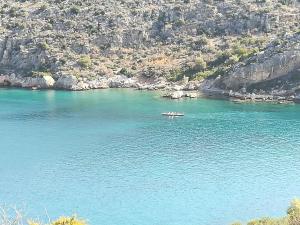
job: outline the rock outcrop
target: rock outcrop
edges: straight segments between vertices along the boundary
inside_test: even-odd
[[[244,94],[263,90],[269,94],[294,92],[298,90],[297,76],[300,62],[299,52],[300,2],[296,0],[239,1],[187,0],[178,1],[152,0],[137,1],[133,0],[105,0],[101,1],[93,0],[80,1],[76,0],[0,0],[0,75],[0,85],[30,88],[53,88],[73,90],[83,90],[101,88],[132,88],[152,90],[164,89],[169,91],[174,98],[186,96],[185,92],[193,91],[190,97],[195,97],[198,90],[224,93],[228,94],[230,90]]]
[[[281,45],[273,46],[268,47],[266,50],[251,58],[241,63],[236,65],[229,73],[216,83],[218,86],[225,89],[239,90],[243,88],[252,88],[256,86],[259,87],[262,82],[267,85],[269,81],[277,80],[282,78],[287,80],[289,79],[300,78],[300,33],[291,37],[287,37],[285,40],[285,44]],[[269,87],[264,87],[265,89]]]
[[[211,90],[218,89],[222,90],[231,97],[253,99],[260,99],[259,95],[284,96],[289,96],[290,99],[299,92],[300,88],[300,33],[294,35],[285,37],[282,44],[268,46],[264,51],[236,65],[230,70],[226,76],[219,77],[210,81],[210,86],[206,87],[206,90],[213,89]],[[250,93],[254,94],[257,97],[246,97]]]

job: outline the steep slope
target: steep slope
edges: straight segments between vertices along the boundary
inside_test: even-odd
[[[300,86],[300,32],[292,36],[284,37],[281,41],[279,38],[275,43],[271,43],[266,49],[236,65],[229,71],[227,75],[217,78],[214,83],[214,87],[218,87],[225,90],[244,91],[252,92],[255,90],[275,91],[286,92],[292,92],[297,90]],[[276,42],[279,40],[281,43]]]
[[[215,83],[217,88],[236,89],[240,86],[239,82],[234,83],[239,72],[237,68],[242,68],[240,64],[249,58],[261,53],[268,45],[284,35],[296,33],[299,29],[300,13],[300,3],[296,0],[271,0],[258,1],[238,0],[234,1],[192,0],[148,0],[142,1],[126,0],[0,0],[0,70],[4,76],[0,76],[0,84],[28,87],[34,86],[43,87],[54,87],[78,90],[93,88],[118,87],[164,88],[169,86],[173,87],[173,82],[180,84],[179,88],[196,89],[204,79],[208,77],[227,76],[221,81],[222,85]],[[187,79],[191,80],[193,85],[186,85]],[[247,77],[249,72],[242,71]]]

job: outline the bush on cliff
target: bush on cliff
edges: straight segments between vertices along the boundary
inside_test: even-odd
[[[92,64],[92,62],[89,56],[87,55],[85,56],[81,56],[78,62],[79,65],[84,68],[89,68]]]
[[[253,220],[247,223],[247,225],[300,225],[300,199],[296,199],[292,201],[290,206],[287,211],[287,216],[284,216],[286,217],[276,219],[272,218],[267,218],[269,217]],[[241,223],[237,222],[238,223],[234,223],[231,225],[242,225]]]
[[[184,77],[184,71],[183,71],[180,69],[173,69],[175,70],[171,70],[167,78],[168,81],[173,82],[179,81],[183,79]]]
[[[206,69],[207,65],[206,61],[204,60],[202,56],[200,56],[196,58],[195,61],[195,70],[202,71],[205,69]]]
[[[58,219],[53,221],[49,221],[49,223],[45,224],[35,220],[26,220],[21,212],[13,208],[1,207],[0,205],[0,225],[87,225],[89,224],[85,221],[76,217],[77,216],[65,217],[61,217]]]
[[[74,216],[70,217],[61,217],[58,219],[52,222],[49,222],[51,223],[46,225],[89,225],[83,220],[81,220]],[[28,221],[28,225],[42,225],[41,223],[33,221]]]
[[[77,6],[73,6],[70,8],[70,12],[72,15],[76,15],[79,14],[80,10],[81,9]]]
[[[300,200],[298,199],[296,199],[292,201],[291,205],[288,209],[287,212],[289,221],[289,225],[299,225],[300,223]]]

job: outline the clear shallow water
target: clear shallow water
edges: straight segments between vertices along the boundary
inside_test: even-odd
[[[8,89],[0,89],[0,203],[19,206],[28,216],[45,218],[47,213],[54,218],[62,214],[69,215],[75,213],[88,220],[93,225],[225,225],[237,220],[245,221],[256,217],[284,215],[290,200],[300,194],[300,105],[291,106],[258,104],[241,105],[219,100],[196,100],[174,101],[159,98],[157,94],[153,93],[128,90],[105,90],[82,92],[44,91],[32,91]],[[184,118],[168,119],[159,114],[165,111],[182,111],[186,113]]]

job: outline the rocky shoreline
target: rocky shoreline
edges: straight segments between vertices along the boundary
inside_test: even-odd
[[[162,97],[167,97],[173,99],[177,99],[185,97],[195,98],[199,97],[199,90],[201,82],[197,81],[172,83],[161,77],[162,78],[153,79],[149,80],[141,78],[129,78],[125,76],[121,75],[111,76],[102,76],[92,80],[88,79],[77,78],[76,76],[70,75],[62,75],[56,80],[51,76],[49,75],[33,77],[26,77],[19,75],[14,74],[16,73],[12,73],[8,75],[0,75],[0,87],[11,87],[24,88],[36,90],[39,89],[59,89],[73,91],[81,91],[93,89],[122,88],[133,88],[139,90],[147,90],[151,91],[156,90],[163,90],[166,92]]]
[[[1,15],[0,26],[0,86],[8,86],[32,89],[60,89],[76,91],[111,88],[132,88],[140,90],[162,90],[164,97],[173,99],[205,97],[224,98],[238,102],[271,102],[282,103],[297,102],[300,91],[300,32],[299,27],[300,1],[273,1],[198,1],[194,0],[180,1],[149,0],[141,1],[126,1],[104,0],[100,3],[94,0],[84,1],[72,0],[64,1],[58,0],[24,1],[0,0]]]
[[[231,90],[211,89],[205,89],[207,90],[202,90],[203,95],[201,96],[209,97],[213,98],[226,99],[235,103],[249,103],[254,102],[256,103],[261,102],[266,103],[285,104],[300,103],[300,96],[295,93],[281,93],[277,92],[271,93],[259,93],[239,92],[235,92]]]
[[[25,88],[34,90],[43,89],[53,89],[75,91],[81,91],[93,89],[124,88],[132,88],[138,90],[143,90],[154,91],[159,90],[163,91],[162,97],[171,99],[192,98],[201,98],[199,97],[209,98],[226,99],[238,103],[260,102],[279,103],[277,104],[300,103],[300,94],[299,96],[295,93],[265,93],[261,94],[255,93],[249,93],[244,90],[241,92],[229,90],[224,90],[217,88],[211,87],[209,81],[198,81],[172,82],[168,82],[163,78],[159,78],[150,80],[146,80],[142,78],[130,78],[120,75],[108,77],[109,76],[103,76],[93,80],[79,79],[72,75],[62,75],[56,81],[52,76],[48,75],[35,77],[25,77],[12,73],[8,75],[0,74],[0,87],[10,87]]]

